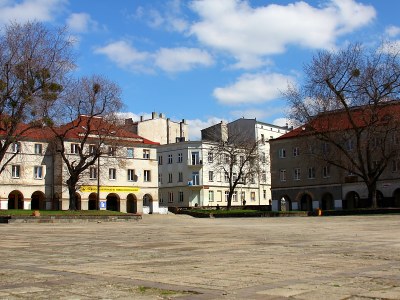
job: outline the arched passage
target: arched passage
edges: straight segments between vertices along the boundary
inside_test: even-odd
[[[107,199],[107,210],[116,211],[120,211],[120,199],[119,195],[115,194],[116,193],[111,193],[110,195],[109,193],[106,199]]]
[[[286,195],[280,197],[280,211],[291,211],[292,209],[292,202],[290,198]]]
[[[146,206],[149,207],[149,213],[153,213],[153,200],[150,194],[145,194],[143,198],[143,206],[146,207]]]
[[[98,210],[98,204],[97,197],[97,193],[91,193],[88,198],[88,210]]]
[[[344,201],[343,202],[343,209],[354,209],[359,207],[359,204],[360,198],[357,192],[352,191],[348,193],[347,194]]]
[[[322,196],[321,201],[321,209],[324,210],[333,210],[334,208],[334,202],[333,197],[331,193],[326,193]]]
[[[396,189],[393,194],[393,206],[399,208],[400,208],[400,189]]]
[[[45,209],[45,196],[42,192],[38,191],[36,191],[32,194],[31,199],[31,209],[34,210],[41,210]]]
[[[20,191],[16,190],[15,190],[11,192],[10,193],[8,196],[8,209],[24,209],[24,206],[23,195]]]
[[[301,196],[300,201],[300,210],[303,211],[311,211],[313,210],[312,199],[310,195],[306,193],[305,193]]]
[[[127,205],[126,209],[127,213],[137,213],[137,199],[135,195],[134,194],[130,194],[127,196],[127,200],[126,205]]]

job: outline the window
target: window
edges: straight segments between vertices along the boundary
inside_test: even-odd
[[[34,169],[34,178],[37,179],[42,179],[43,177],[43,166],[35,166]]]
[[[250,178],[249,179],[250,183],[254,184],[255,182],[255,177],[253,173],[252,172],[249,176]]]
[[[354,140],[350,139],[346,141],[346,145],[345,145],[347,150],[350,151],[352,151],[354,148]]]
[[[158,183],[162,183],[162,174],[159,173],[158,176]]]
[[[116,154],[116,148],[111,146],[109,146],[108,149],[108,156],[113,156],[113,158]]]
[[[233,182],[236,181],[238,176],[237,177],[237,173],[233,173],[232,176],[232,180]]]
[[[255,201],[256,200],[255,197],[255,192],[251,192],[251,201]]]
[[[322,153],[324,154],[328,154],[330,149],[328,148],[330,148],[328,143],[323,143],[322,146]]]
[[[193,185],[198,185],[200,184],[199,179],[199,172],[193,172],[192,175],[192,181]]]
[[[311,179],[315,179],[316,174],[315,169],[314,167],[309,167],[308,170],[308,178]]]
[[[89,145],[89,154],[91,155],[95,154],[96,150],[96,146],[94,145]]]
[[[266,171],[262,171],[261,176],[261,178],[262,182],[266,182],[267,180],[267,178]]]
[[[213,171],[209,171],[209,181],[212,182],[214,181],[214,172]]]
[[[77,154],[79,151],[79,144],[78,144],[75,143],[71,144],[71,154]]]
[[[184,173],[180,172],[178,174],[178,182],[183,182],[183,174]]]
[[[164,203],[164,200],[163,195],[161,192],[159,195],[159,203]]]
[[[134,158],[134,148],[127,148],[127,158]]]
[[[266,161],[266,156],[265,152],[262,152],[261,155],[261,160],[264,164]]]
[[[12,165],[12,178],[20,178],[20,165]]]
[[[184,193],[181,191],[179,191],[179,202],[183,202],[184,200]]]
[[[244,200],[245,202],[245,191],[242,191],[241,194],[241,198],[242,204]]]
[[[285,169],[281,169],[280,172],[280,181],[286,181],[286,170]]]
[[[286,158],[286,150],[284,148],[280,148],[282,149],[279,149],[279,158]]]
[[[128,181],[136,181],[135,178],[136,177],[135,174],[135,170],[133,169],[128,169],[127,172],[127,177]]]
[[[150,170],[144,170],[144,182],[150,182],[151,180],[151,175]]]
[[[97,167],[92,167],[94,166],[90,167],[89,172],[89,178],[92,179],[97,179]]]
[[[300,168],[296,168],[294,169],[293,178],[295,180],[300,180]]]
[[[237,202],[238,200],[237,195],[237,191],[234,191],[232,196],[232,200],[233,202]]]
[[[224,180],[225,182],[229,182],[229,177],[227,172],[224,172]]]
[[[35,154],[42,154],[42,144],[35,144],[34,147]]]
[[[225,202],[228,202],[229,195],[229,191],[225,191]]]
[[[400,160],[392,160],[392,172],[396,172],[400,170]]]
[[[161,154],[159,157],[158,155],[158,165],[162,165],[163,163],[163,158]]]
[[[229,164],[230,160],[230,158],[228,154],[225,154],[224,156],[224,160],[226,164]]]
[[[169,173],[168,176],[168,183],[172,183],[173,179],[172,178],[172,173]]]
[[[143,159],[150,159],[150,150],[148,149],[143,149]]]
[[[116,178],[116,169],[114,168],[110,168],[109,171],[109,179],[111,180],[115,180]]]
[[[191,154],[192,162],[191,160],[191,165],[199,165],[200,163],[200,159],[199,152],[192,152]]]
[[[182,163],[183,159],[183,154],[182,153],[178,153],[178,163]]]
[[[327,178],[330,177],[330,167],[328,166],[323,166],[323,178]]]
[[[244,156],[240,156],[239,160],[240,162],[240,166],[243,166],[245,161],[245,160]]]
[[[172,154],[169,154],[168,157],[168,164],[172,164],[173,159],[172,158]]]
[[[213,153],[214,152],[208,152],[208,161],[209,163],[213,163],[214,158]]]
[[[173,192],[168,192],[168,201],[169,203],[173,203],[174,201],[174,197]]]
[[[208,194],[208,198],[209,202],[214,202],[214,191],[209,191]]]
[[[299,148],[300,147],[294,147],[293,150],[293,157],[296,157],[300,155]]]
[[[265,200],[267,195],[267,191],[265,190],[263,190],[263,199]]]

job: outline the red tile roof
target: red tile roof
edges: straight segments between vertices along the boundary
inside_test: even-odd
[[[339,111],[335,111],[324,113],[318,115],[308,123],[293,130],[275,139],[277,140],[303,136],[317,133],[326,132],[342,131],[353,128],[348,115],[344,109]],[[378,125],[385,125],[385,116],[395,117],[397,122],[400,122],[400,101],[392,101],[390,102],[383,103],[373,112],[376,112],[379,121]],[[367,126],[370,124],[372,113],[371,115],[372,110],[367,106],[362,106],[351,109],[351,117],[356,127],[360,128]]]

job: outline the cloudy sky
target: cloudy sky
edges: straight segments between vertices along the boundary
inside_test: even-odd
[[[21,22],[34,19],[52,26],[67,26],[75,40],[79,75],[101,74],[118,83],[122,89],[126,112],[135,117],[149,114],[153,111],[162,113],[174,120],[186,119],[190,127],[191,140],[198,138],[199,130],[222,120],[230,121],[242,117],[251,118],[270,123],[281,125],[286,123],[286,100],[281,96],[289,82],[301,84],[303,67],[319,49],[340,49],[350,42],[361,42],[365,45],[373,47],[382,41],[400,42],[400,22],[398,16],[400,0],[274,0],[113,0],[80,1],[75,0],[0,0],[0,22],[4,24],[10,20]]]

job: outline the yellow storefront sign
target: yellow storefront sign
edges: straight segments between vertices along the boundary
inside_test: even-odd
[[[121,186],[100,186],[100,192],[139,192],[140,190],[141,189],[137,187]],[[90,185],[86,186],[81,186],[80,189],[81,192],[96,192],[98,191],[98,187],[94,185]]]

